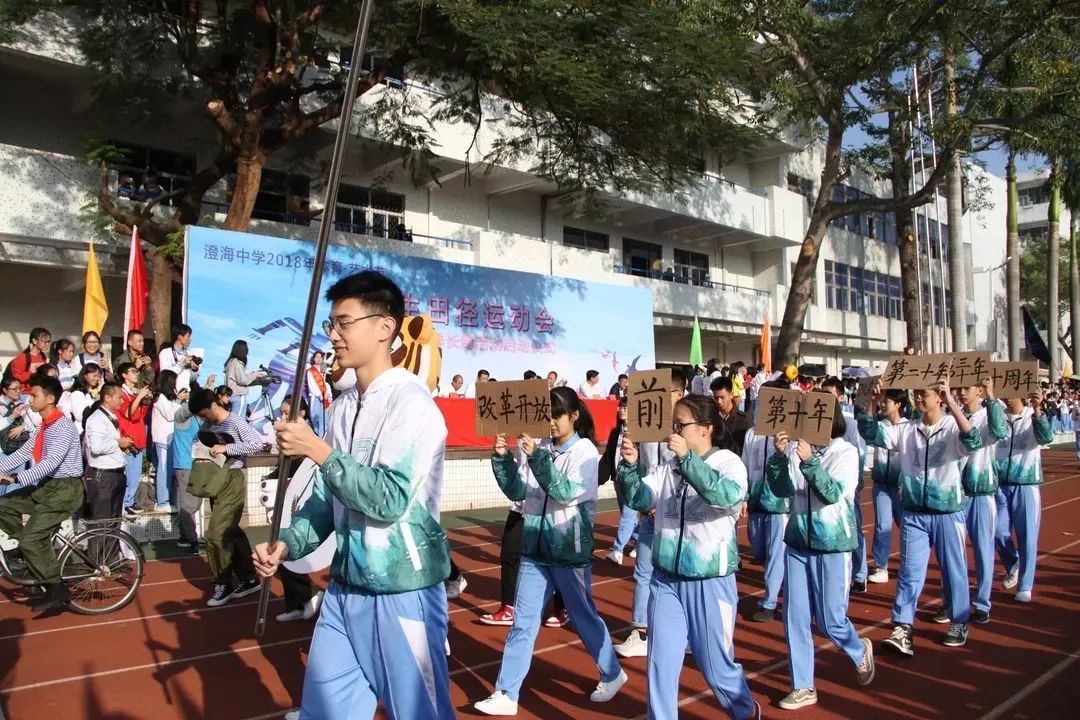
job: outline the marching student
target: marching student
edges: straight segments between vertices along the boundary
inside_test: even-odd
[[[342,278],[326,292],[332,313],[323,326],[341,367],[355,370],[356,383],[333,401],[326,440],[318,437],[306,422],[276,422],[278,448],[289,456],[310,458],[322,469],[309,499],[294,515],[273,550],[265,543],[255,546],[255,564],[262,578],[274,576],[283,561],[308,555],[333,532],[337,539],[329,586],[323,597],[307,663],[299,715],[303,720],[354,720],[373,717],[380,701],[390,717],[414,720],[448,720],[456,714],[450,698],[446,650],[448,614],[444,583],[450,568],[449,544],[438,520],[447,427],[424,382],[406,370],[393,367],[390,350],[403,320],[405,303],[401,289],[378,271],[366,271]]]
[[[843,414],[846,423],[845,440],[857,449],[858,455],[858,483],[856,491],[854,507],[855,517],[855,527],[858,544],[853,552],[852,591],[856,593],[865,593],[868,573],[868,568],[861,499],[864,482],[865,461],[867,452],[867,444],[859,433],[853,410],[846,402],[846,392],[843,382],[835,376],[831,376],[822,381],[820,389],[831,393],[837,400],[839,408]]]
[[[593,421],[586,406],[571,388],[551,389],[551,439],[538,440],[524,434],[518,441],[528,461],[523,469],[511,455],[504,436],[499,435],[494,443],[492,466],[497,483],[510,500],[523,502],[523,550],[516,593],[514,622],[507,637],[502,662],[494,693],[473,707],[486,715],[516,716],[520,690],[531,664],[535,640],[541,621],[541,613],[556,588],[561,592],[574,628],[601,671],[600,681],[589,698],[594,702],[610,701],[629,678],[619,664],[605,623],[599,616],[591,595],[591,565],[593,553],[593,521],[596,514],[598,455],[593,439]]]
[[[768,484],[774,495],[791,499],[791,512],[785,534],[784,624],[793,690],[779,702],[779,708],[792,710],[816,704],[818,699],[814,681],[815,654],[811,624],[847,654],[856,666],[858,684],[864,686],[872,682],[875,675],[873,648],[869,639],[860,638],[847,615],[852,567],[852,551],[857,545],[854,508],[859,471],[857,450],[845,440],[846,420],[837,407],[829,445],[816,451],[804,440],[798,440],[793,458],[790,452],[792,442],[783,431],[776,436],[774,453],[767,463]],[[798,461],[798,469],[792,469],[794,459]]]
[[[71,596],[67,586],[62,582],[59,563],[51,538],[63,521],[71,516],[84,502],[82,451],[78,433],[73,423],[56,405],[63,392],[58,379],[34,375],[30,380],[30,409],[40,415],[42,422],[20,448],[0,462],[0,484],[17,487],[0,498],[0,529],[19,542],[19,552],[32,576],[46,588],[45,595],[31,605],[33,610],[42,612],[62,607]],[[29,516],[24,525],[23,516]]]
[[[870,445],[894,449],[900,464],[901,496],[903,507],[900,566],[892,617],[895,627],[885,644],[906,655],[914,655],[913,626],[917,601],[925,583],[929,554],[932,546],[941,568],[943,591],[948,600],[951,624],[943,643],[951,647],[963,646],[967,642],[970,607],[966,552],[964,539],[966,523],[965,500],[961,479],[961,467],[969,452],[982,446],[982,435],[968,420],[945,379],[938,390],[915,390],[915,401],[922,418],[917,422],[888,426],[862,414],[858,420],[860,432]],[[881,388],[875,388],[875,400]],[[951,414],[945,415],[946,404]]]
[[[996,544],[1006,572],[1003,587],[1007,589],[1018,588],[1015,597],[1018,602],[1030,602],[1034,581],[1038,537],[1041,518],[1041,494],[1039,485],[1043,482],[1041,462],[1041,446],[1050,444],[1054,438],[1048,419],[1042,408],[1043,394],[1042,389],[1036,389],[1026,405],[1023,398],[1011,398],[1007,400],[1007,437],[998,443],[994,463],[999,483]],[[1016,543],[1011,539],[1014,531],[1016,535]]]
[[[748,518],[747,529],[753,557],[764,567],[765,595],[757,601],[758,610],[749,618],[755,622],[768,622],[775,618],[779,595],[784,580],[785,554],[784,538],[790,510],[790,498],[775,496],[767,482],[766,471],[767,463],[775,448],[774,438],[768,435],[758,436],[752,427],[746,433],[742,460],[748,472],[748,495],[747,502]],[[788,382],[781,380],[765,382],[761,387],[768,388],[789,389]]]
[[[993,574],[997,508],[996,496],[999,485],[993,465],[997,443],[1007,435],[1004,407],[995,399],[993,380],[988,377],[981,386],[963,387],[960,392],[965,412],[972,426],[978,430],[982,438],[982,447],[971,452],[962,472],[962,486],[969,499],[966,515],[966,526],[974,552],[976,575],[976,594],[970,620],[981,625],[990,621],[990,599]],[[943,624],[949,622],[948,608],[944,604],[934,620]]]
[[[677,402],[673,414],[673,433],[666,444],[673,457],[644,474],[638,462],[639,453],[630,436],[624,436],[617,479],[628,504],[643,513],[660,508],[655,520],[651,590],[648,618],[650,640],[648,655],[648,716],[653,719],[674,720],[678,715],[679,678],[687,643],[723,710],[733,719],[761,718],[761,707],[753,700],[741,665],[734,661],[733,637],[738,594],[734,573],[739,566],[736,525],[747,490],[746,468],[733,452],[716,448],[719,410],[714,400],[694,394]]]
[[[875,568],[867,577],[869,583],[882,584],[888,582],[888,567],[894,526],[901,527],[903,511],[900,495],[900,462],[895,449],[874,446],[873,450],[872,483],[872,493],[875,515],[875,524],[872,545],[872,552]],[[910,408],[906,390],[890,389],[885,391],[882,402],[883,414],[879,422],[886,427],[904,425],[910,422],[905,416]]]

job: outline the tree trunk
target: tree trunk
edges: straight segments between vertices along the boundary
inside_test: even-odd
[[[250,158],[241,158],[237,160],[236,171],[236,180],[224,226],[226,230],[243,232],[247,230],[259,190],[265,158],[258,154]]]
[[[1052,163],[1050,181],[1050,198],[1048,214],[1047,281],[1047,329],[1050,358],[1049,378],[1052,384],[1059,379],[1060,369],[1060,346],[1058,330],[1059,321],[1060,245],[1059,233],[1060,227],[1061,187],[1060,182],[1061,162],[1060,158],[1053,158]]]
[[[1078,242],[1080,242],[1078,223],[1077,210],[1073,210],[1071,218],[1069,241],[1070,263],[1069,267],[1070,277],[1070,305],[1072,374],[1076,375],[1080,370],[1080,258],[1078,258]]]
[[[961,156],[957,149],[946,160],[949,164],[947,178],[947,216],[949,228],[949,288],[951,292],[951,308],[949,313],[952,337],[952,352],[963,352],[967,350],[966,300],[966,275],[965,271],[966,255],[964,248],[962,228],[963,198]],[[958,112],[955,78],[955,46],[950,42],[945,42],[945,48],[946,118],[954,118]]]
[[[154,339],[158,346],[171,338],[172,289],[174,276],[170,259],[158,248],[154,248],[149,253],[151,270],[149,303],[150,311],[151,327]],[[157,347],[146,350],[152,355],[156,355]]]
[[[923,310],[919,301],[918,254],[911,211],[893,212],[898,244],[901,277],[902,311],[906,327],[907,346],[914,348],[920,353],[923,348]],[[908,196],[911,177],[911,167],[909,163],[910,137],[908,133],[906,120],[894,111],[889,114],[889,139],[891,158],[891,181],[894,200],[901,201]]]
[[[1018,225],[1018,200],[1016,170],[1016,151],[1010,148],[1007,165],[1007,211],[1006,215],[1007,233],[1007,279],[1008,333],[1009,360],[1015,362],[1020,360],[1021,339],[1022,335],[1020,301],[1020,249]]]
[[[829,219],[829,206],[836,181],[839,176],[843,135],[843,127],[830,127],[826,139],[824,163],[819,190],[811,212],[811,216],[798,259],[792,277],[781,326],[773,353],[773,365],[778,368],[798,362],[806,313],[810,302],[821,242],[827,230]]]

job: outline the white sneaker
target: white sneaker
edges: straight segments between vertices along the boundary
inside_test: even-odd
[[[276,616],[276,622],[288,622],[309,619],[305,617],[305,609],[299,609],[282,613]]]
[[[466,579],[462,574],[457,579],[448,581],[445,583],[446,595],[447,599],[455,599],[461,596],[468,584]]]
[[[605,558],[617,565],[622,565],[624,557],[623,553],[620,551],[612,549],[607,554]]]
[[[615,652],[622,657],[643,657],[647,656],[648,641],[647,638],[642,638],[639,630],[633,630],[622,644],[616,645],[614,647]]]
[[[320,591],[310,599],[305,606],[303,612],[303,620],[309,620],[316,616],[319,610],[324,593],[324,591]]]
[[[1032,599],[1032,595],[1031,591],[1017,591],[1015,598],[1017,602],[1026,603],[1030,603]]]
[[[445,642],[445,655],[448,657],[452,656],[451,655],[451,650],[448,638]]]
[[[1012,572],[1007,572],[1002,583],[1003,589],[1013,589],[1018,583],[1018,568],[1011,571]]]
[[[300,714],[300,710],[295,710],[285,713],[283,720],[299,720]]]
[[[172,513],[173,509],[171,505],[167,504],[156,504],[154,508],[154,513]]]
[[[496,690],[489,698],[474,704],[474,709],[481,713],[492,716],[515,716],[517,713],[518,703],[507,696],[505,692]]]
[[[635,548],[631,550],[628,556],[631,558],[636,558],[637,556],[637,551],[636,546]]]
[[[595,689],[591,694],[589,699],[593,702],[607,702],[614,698],[623,685],[627,682],[628,677],[624,671],[620,670],[619,676],[615,679],[609,682],[600,681]]]
[[[874,584],[882,584],[888,582],[888,571],[884,568],[876,568],[867,576],[867,582]]]

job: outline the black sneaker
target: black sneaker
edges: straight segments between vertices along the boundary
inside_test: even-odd
[[[754,622],[761,623],[773,621],[775,618],[776,609],[768,608],[760,608],[751,615],[750,619]]]
[[[63,608],[69,600],[71,596],[68,587],[63,583],[54,583],[47,586],[44,595],[36,599],[31,605],[31,610],[37,613],[42,613]]]
[[[140,511],[134,506],[130,506],[125,508],[123,513],[124,519],[129,520],[135,520],[140,516]]]
[[[258,592],[261,588],[261,583],[255,579],[242,582],[238,585],[233,593],[233,597],[239,598]]]
[[[865,594],[867,591],[867,585],[865,580],[861,581],[857,580],[853,580],[851,587],[851,592],[858,594]]]
[[[932,619],[932,622],[939,624],[949,624],[951,621],[949,610],[943,606],[935,614]]]
[[[977,609],[973,609],[971,612],[971,621],[978,624],[986,624],[990,622],[990,615],[988,611]]]
[[[944,645],[950,647],[960,647],[966,644],[968,633],[968,625],[965,623],[952,623],[946,636],[943,641]]]
[[[234,587],[230,584],[215,584],[210,598],[208,599],[207,604],[210,607],[215,607],[223,605],[229,601],[234,596]]]
[[[891,636],[884,641],[884,644],[905,655],[910,656],[914,656],[913,641],[913,633],[911,625],[899,624],[895,626]]]
[[[181,538],[176,541],[177,547],[186,550],[195,547],[196,543],[190,540],[185,539]]]

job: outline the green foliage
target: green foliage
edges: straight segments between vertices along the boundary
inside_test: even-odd
[[[1048,319],[1047,306],[1048,299],[1047,274],[1047,241],[1043,240],[1034,240],[1022,239],[1021,244],[1020,271],[1020,292],[1022,304],[1026,304],[1033,317],[1040,326],[1045,327]],[[1068,252],[1060,253],[1059,264],[1059,317],[1069,310],[1069,263]]]

